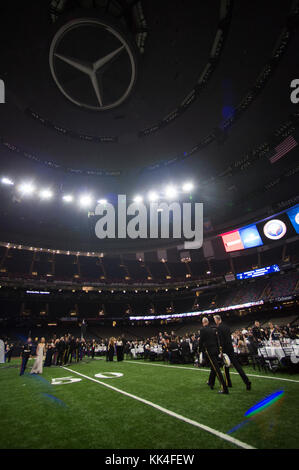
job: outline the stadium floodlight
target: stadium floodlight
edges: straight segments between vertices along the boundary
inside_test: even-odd
[[[90,207],[93,201],[92,197],[90,195],[86,194],[84,195],[83,195],[79,198],[79,202],[80,206],[85,208]]]
[[[182,187],[183,191],[183,192],[187,193],[192,191],[194,188],[194,186],[192,182],[188,182],[184,183]]]
[[[40,191],[39,195],[41,199],[48,200],[46,199],[50,199],[54,196],[53,195],[52,191],[48,189],[43,189],[45,190]]]
[[[73,200],[73,196],[69,194],[67,195],[65,195],[62,197],[63,201],[68,202],[72,202]]]
[[[23,195],[28,195],[28,196],[34,193],[35,191],[35,187],[30,183],[22,183],[18,188],[18,189],[22,194]]]
[[[173,185],[172,187],[171,185],[167,187],[165,191],[165,194],[168,199],[172,199],[176,198],[176,197],[178,193],[177,194],[177,190]]]
[[[143,197],[139,195],[138,195],[134,197],[133,201],[136,203],[141,203],[143,201]]]
[[[14,185],[14,182],[10,179],[6,177],[3,177],[1,180],[2,184],[9,185]]]
[[[97,203],[105,205],[106,203],[107,205],[107,200],[105,199],[101,199],[97,201]]]
[[[152,191],[148,194],[148,198],[150,202],[154,202],[158,200],[159,199],[159,195],[156,192]]]

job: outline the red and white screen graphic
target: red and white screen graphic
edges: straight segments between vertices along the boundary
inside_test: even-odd
[[[236,251],[239,250],[243,250],[244,246],[242,241],[238,230],[225,234],[221,234],[222,238],[226,252]]]

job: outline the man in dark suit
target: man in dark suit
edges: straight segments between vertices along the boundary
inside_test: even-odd
[[[217,331],[218,335],[219,343],[222,349],[222,353],[227,354],[231,362],[241,377],[246,386],[246,389],[249,390],[251,389],[251,383],[246,375],[239,362],[233,348],[230,329],[227,325],[223,323],[221,317],[218,315],[214,315],[214,320],[217,326]],[[225,367],[225,373],[227,381],[228,386],[230,387],[232,386],[228,367]]]
[[[228,394],[228,388],[226,384],[220,369],[218,361],[219,359],[219,349],[217,341],[216,334],[215,330],[209,326],[209,321],[205,316],[202,320],[203,327],[200,331],[200,337],[199,341],[198,348],[199,353],[204,352],[209,362],[211,369],[209,379],[207,383],[211,389],[213,389],[215,382],[216,375],[222,387],[222,389],[217,393]]]
[[[169,348],[170,359],[170,363],[179,363],[180,361],[180,354],[179,345],[175,337],[173,336],[169,344]]]
[[[188,341],[186,336],[185,336],[181,344],[181,348],[182,360],[183,363],[187,363],[191,361],[191,355],[190,342]]]
[[[61,337],[59,342],[58,342],[56,347],[57,347],[58,352],[56,365],[62,366],[64,361],[65,348],[65,344],[64,337]]]
[[[198,356],[198,340],[195,336],[194,333],[191,337],[190,343],[191,345],[191,354],[192,362],[194,362],[196,357]]]
[[[27,364],[28,361],[30,357],[33,353],[33,347],[31,338],[29,337],[22,349],[21,356],[21,363],[20,376],[24,374]]]
[[[65,335],[64,340],[64,350],[63,359],[63,363],[65,366],[68,362],[69,353],[70,349],[70,339],[69,335]]]

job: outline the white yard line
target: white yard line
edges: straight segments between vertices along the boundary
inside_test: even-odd
[[[178,366],[159,364],[149,363],[137,361],[133,361],[125,360],[123,362],[129,363],[132,364],[145,365],[161,367],[170,368],[182,369],[189,370],[194,370],[204,372],[210,372],[210,370],[208,369],[203,369],[196,367],[190,367]],[[246,374],[249,377],[262,378],[276,380],[298,383],[299,383],[299,380],[288,379],[279,377],[263,376],[264,375]],[[234,372],[230,371],[230,374],[239,375],[238,372]]]
[[[112,390],[143,403],[156,409],[163,413],[168,415],[199,428],[235,445],[244,449],[253,449],[255,448],[241,441],[219,431],[183,416],[147,400],[122,390],[103,382],[96,379],[80,373],[67,367],[61,367],[68,371],[70,371],[80,376],[104,386]]]

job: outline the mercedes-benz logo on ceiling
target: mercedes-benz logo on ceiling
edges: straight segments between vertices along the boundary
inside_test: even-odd
[[[120,31],[98,19],[88,18],[83,18],[70,21],[58,30],[51,43],[49,58],[51,73],[56,84],[65,97],[78,106],[94,110],[102,111],[115,108],[125,101],[130,94],[134,86],[136,78],[136,58],[133,47]]]

